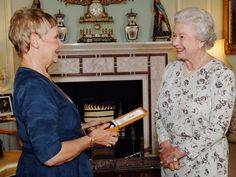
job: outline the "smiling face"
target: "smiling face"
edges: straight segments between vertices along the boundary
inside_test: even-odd
[[[51,29],[46,35],[42,36],[42,38],[39,43],[39,47],[41,55],[42,55],[41,57],[42,61],[46,67],[48,67],[53,63],[57,62],[58,58],[58,49],[61,47],[62,43],[60,39],[59,40],[59,36],[58,27],[56,26],[52,28]]]
[[[176,49],[177,58],[185,60],[194,60],[197,55],[198,57],[198,53],[202,52],[204,43],[197,39],[196,32],[194,25],[190,23],[176,23],[174,29],[174,31],[172,37],[172,43],[173,45]]]

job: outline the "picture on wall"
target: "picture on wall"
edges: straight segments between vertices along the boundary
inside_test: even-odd
[[[236,0],[223,0],[223,31],[225,42],[225,53],[229,55],[236,54]]]
[[[0,120],[5,120],[5,119],[13,117],[12,99],[12,94],[0,94]]]

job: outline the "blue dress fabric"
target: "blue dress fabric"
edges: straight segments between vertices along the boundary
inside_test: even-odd
[[[29,68],[20,67],[16,73],[13,98],[13,108],[17,123],[18,130],[18,134],[23,143],[23,151],[18,164],[16,177],[93,177],[91,162],[89,160],[88,155],[84,152],[69,162],[56,166],[50,167],[43,164],[57,154],[61,148],[61,142],[76,139],[82,136],[81,129],[81,119],[78,111],[76,107],[56,85],[43,75]]]

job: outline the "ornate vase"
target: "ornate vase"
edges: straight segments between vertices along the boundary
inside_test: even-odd
[[[64,19],[65,15],[60,12],[60,11],[59,9],[59,13],[54,15],[56,17],[58,29],[59,29],[59,37],[61,41],[65,41],[68,33],[68,29],[64,24]]]
[[[130,13],[125,14],[128,16],[128,23],[125,28],[125,31],[126,37],[128,41],[132,41],[137,40],[138,37],[139,27],[136,22],[136,19],[137,13],[132,12],[132,8],[130,12]]]

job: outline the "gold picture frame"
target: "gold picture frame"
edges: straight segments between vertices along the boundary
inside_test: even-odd
[[[224,44],[225,50],[225,52],[227,55],[236,54],[236,0],[223,0],[223,36],[225,40],[225,46]]]

